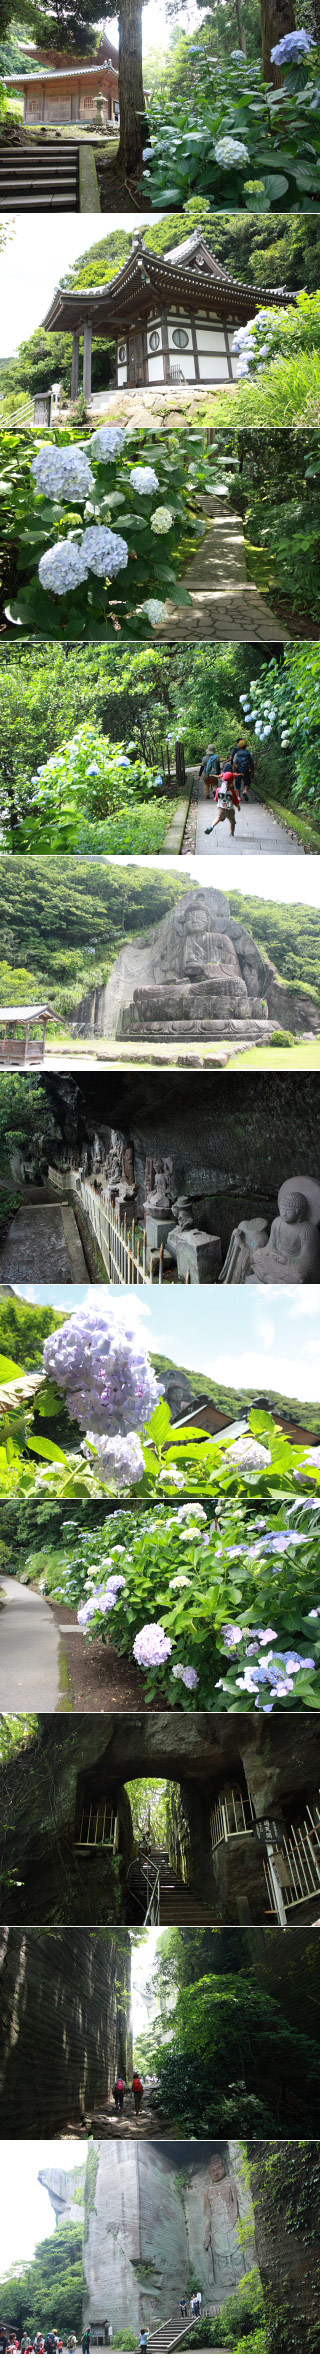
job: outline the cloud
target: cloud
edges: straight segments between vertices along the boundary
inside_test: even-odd
[[[313,1400],[320,1399],[320,1350],[318,1365],[313,1366],[308,1374],[308,1363],[301,1365],[301,1351],[297,1360],[292,1356],[281,1356],[276,1348],[266,1364],[266,1355],[253,1348],[240,1353],[220,1354],[207,1364],[206,1372],[215,1382],[232,1387],[261,1393],[271,1391],[293,1398]]]

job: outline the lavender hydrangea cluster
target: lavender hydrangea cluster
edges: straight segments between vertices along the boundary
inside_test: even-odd
[[[32,461],[32,471],[38,492],[57,500],[67,501],[77,499],[83,501],[94,487],[94,479],[87,455],[82,445],[71,446],[45,445]]]
[[[312,36],[303,28],[298,28],[283,36],[277,44],[271,49],[271,62],[286,68],[292,64],[298,64],[307,56],[316,44]]]
[[[199,1677],[194,1667],[190,1666],[184,1666],[179,1663],[172,1667],[172,1676],[176,1679],[180,1679],[188,1691],[192,1692],[196,1690],[199,1684]]]
[[[87,529],[79,543],[73,536],[68,536],[42,555],[38,569],[40,582],[43,589],[63,597],[69,590],[74,590],[87,580],[89,571],[93,572],[98,578],[111,579],[128,563],[128,545],[121,536],[113,533],[106,527],[93,526]]]
[[[93,1303],[78,1309],[62,1328],[48,1337],[44,1347],[43,1362],[46,1375],[53,1379],[65,1395],[70,1416],[76,1419],[82,1431],[96,1443],[101,1435],[105,1452],[111,1439],[123,1437],[128,1441],[143,1429],[145,1423],[160,1399],[161,1389],[154,1375],[144,1338],[133,1331],[123,1312],[116,1310],[112,1303],[102,1307]]]
[[[152,467],[137,465],[130,472],[130,481],[133,487],[140,496],[151,496],[159,487],[159,480],[154,469]]]
[[[131,1431],[125,1435],[115,1434],[111,1440],[103,1436],[98,1438],[92,1434],[88,1434],[84,1446],[84,1452],[92,1465],[92,1453],[94,1449],[94,1469],[96,1473],[100,1470],[103,1480],[116,1479],[118,1493],[139,1481],[144,1472],[144,1456],[137,1432]]]
[[[255,1441],[253,1436],[248,1435],[245,1439],[240,1438],[228,1448],[228,1462],[232,1462],[243,1471],[259,1470],[271,1463],[271,1452],[265,1449],[263,1445]]]
[[[85,1629],[98,1611],[105,1615],[112,1611],[117,1603],[119,1593],[127,1587],[124,1577],[120,1575],[116,1575],[107,1581],[107,1586],[97,1588],[92,1595],[78,1610],[77,1619],[80,1626]]]
[[[96,429],[90,439],[89,447],[93,457],[98,461],[108,462],[121,455],[125,445],[125,436],[124,431],[120,426],[108,427],[102,426]]]
[[[73,592],[87,580],[88,569],[81,544],[68,535],[44,553],[40,560],[38,570],[41,587],[46,591],[58,596],[65,596],[69,591]]]
[[[85,560],[87,571],[91,571],[98,577],[112,579],[119,571],[127,566],[128,560],[128,544],[119,534],[115,534],[106,526],[93,526],[85,530],[82,541],[82,552]]]
[[[171,1656],[172,1650],[171,1640],[166,1635],[162,1625],[156,1622],[145,1626],[137,1633],[133,1647],[133,1655],[139,1667],[147,1669],[162,1667]]]

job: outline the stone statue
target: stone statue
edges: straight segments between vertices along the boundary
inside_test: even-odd
[[[106,1169],[106,1193],[113,1201],[118,1191],[122,1178],[123,1141],[121,1135],[111,1129],[110,1148],[107,1158]]]
[[[278,1213],[272,1223],[269,1237],[266,1222],[262,1220],[244,1221],[233,1231],[226,1260],[218,1283],[305,1284],[318,1283],[320,1278],[320,1184],[312,1179],[298,1177],[284,1182],[280,1188],[278,1198]]]
[[[213,2280],[218,2292],[231,2292],[239,2277],[239,2247],[236,2233],[239,2216],[238,2194],[234,2177],[227,2174],[223,2157],[218,2155],[212,2158],[209,2165],[209,2182],[204,2197],[203,2211],[204,2215],[204,2251],[211,2255]]]
[[[172,1158],[158,1156],[155,1164],[149,1163],[150,1175],[153,1171],[153,1183],[149,1192],[145,1197],[144,1209],[147,1215],[151,1214],[161,1219],[165,1219],[171,1212],[171,1203],[172,1189],[170,1183],[172,1179],[173,1163]]]
[[[181,1231],[188,1230],[193,1227],[193,1205],[192,1200],[185,1195],[178,1197],[172,1204],[172,1212],[177,1226]]]

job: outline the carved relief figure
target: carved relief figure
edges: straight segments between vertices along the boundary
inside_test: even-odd
[[[204,2197],[204,2249],[207,2254],[211,2254],[213,2280],[218,2290],[231,2290],[239,2276],[239,2248],[236,2236],[239,2208],[236,2184],[234,2178],[226,2173],[223,2156],[216,2156],[210,2161],[209,2176],[210,2181]]]

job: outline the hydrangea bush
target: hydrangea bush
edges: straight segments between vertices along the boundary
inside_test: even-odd
[[[255,378],[266,370],[274,360],[306,351],[313,355],[320,350],[320,295],[302,292],[296,296],[290,307],[278,307],[260,308],[253,319],[235,332],[233,340],[233,352],[236,356],[236,379],[247,377]]]
[[[52,439],[41,437],[35,451],[33,437],[3,437],[3,469],[0,493],[7,543],[13,542],[16,572],[22,590],[7,601],[7,621],[24,632],[26,625],[48,638],[106,640],[121,634],[147,640],[167,619],[167,600],[189,605],[189,594],[180,581],[186,535],[203,536],[203,520],[195,514],[196,456],[204,452],[203,436],[186,431],[156,433],[156,468],[154,462],[154,441],[131,426],[127,429],[100,427],[83,445],[72,428],[57,428]],[[6,443],[15,449],[5,465]]]
[[[91,1532],[89,1566],[80,1577],[80,1627],[89,1636],[108,1637],[142,1671],[148,1702],[160,1687],[173,1707],[227,1709],[305,1708],[320,1703],[320,1467],[317,1446],[291,1445],[269,1415],[252,1412],[249,1433],[235,1444],[227,1436],[215,1441],[191,1428],[172,1430],[169,1406],[161,1397],[144,1336],[133,1330],[129,1315],[112,1301],[98,1305],[88,1302],[46,1340],[43,1357],[44,1377],[24,1381],[19,1370],[15,1401],[5,1393],[2,1366],[0,1474],[3,1494],[34,1491],[62,1499],[125,1495],[141,1504],[125,1522],[126,1544],[112,1516],[111,1543],[105,1553],[100,1531],[95,1548]],[[52,1422],[63,1411],[67,1423],[64,1448],[51,1441]],[[49,1420],[50,1437],[39,1438],[39,1420]],[[37,1432],[29,1399],[36,1388]],[[216,1503],[214,1519],[203,1502],[205,1497]],[[74,1603],[74,1589],[66,1581],[65,1595]],[[79,1434],[79,1449],[74,1449],[74,1427]]]
[[[318,647],[299,645],[285,649],[282,665],[273,658],[263,666],[258,679],[252,680],[249,689],[239,694],[245,728],[253,732],[260,746],[273,740],[275,757],[274,772],[276,787],[279,750],[285,761],[290,756],[290,806],[317,818],[320,808],[319,779],[320,744],[320,668]],[[283,779],[282,793],[285,800],[285,784]],[[292,780],[292,756],[295,774]]]
[[[161,779],[156,767],[151,768],[140,755],[134,742],[115,744],[92,723],[83,722],[47,761],[40,764],[32,779],[34,791],[34,807],[19,828],[19,850],[63,851],[85,848],[87,835],[96,819],[101,822],[114,814],[118,820],[136,813],[136,805],[154,803]],[[103,850],[103,824],[98,839]],[[168,806],[165,801],[165,818],[168,825]],[[117,849],[117,835],[115,830],[114,844]]]
[[[273,60],[283,74],[281,89],[266,85],[259,65],[252,65],[236,50],[226,64],[220,65],[203,43],[200,32],[189,44],[193,96],[186,100],[170,90],[170,120],[165,84],[148,108],[152,139],[151,149],[145,150],[143,188],[146,197],[149,186],[153,207],[177,209],[196,193],[207,197],[213,210],[309,210],[320,201],[319,52],[310,35],[302,29],[285,37],[273,50]]]

